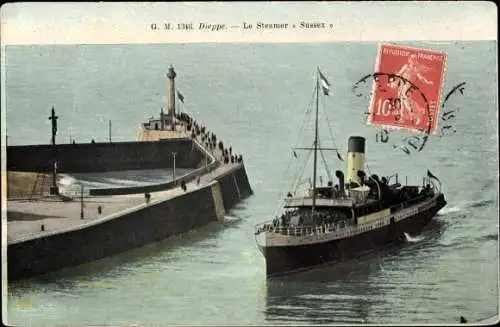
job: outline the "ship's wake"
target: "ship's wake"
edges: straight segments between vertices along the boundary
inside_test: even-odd
[[[451,207],[445,207],[441,209],[438,213],[438,215],[446,215],[452,213],[458,212],[461,211],[461,208],[457,206],[453,206]]]
[[[407,233],[405,231],[404,234],[406,242],[413,243],[421,241],[423,238],[424,237],[420,236],[413,237]]]
[[[486,199],[486,200],[469,201],[463,202],[458,205],[454,206],[447,206],[443,208],[439,211],[437,215],[446,215],[458,212],[474,210],[478,208],[487,207],[493,204],[495,204],[495,201]]]

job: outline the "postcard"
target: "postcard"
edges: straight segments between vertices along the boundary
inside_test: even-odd
[[[2,266],[2,321],[7,325],[120,325],[178,325],[487,324],[499,321],[498,263],[498,94],[497,7],[492,2],[374,2],[228,2],[8,3],[1,6]]]

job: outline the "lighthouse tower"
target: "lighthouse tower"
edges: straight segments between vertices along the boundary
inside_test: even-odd
[[[170,117],[171,129],[175,131],[175,80],[176,74],[172,65],[170,65],[167,75],[168,79],[168,116]]]

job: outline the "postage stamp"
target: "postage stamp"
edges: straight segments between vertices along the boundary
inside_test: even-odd
[[[445,52],[436,50],[431,50],[381,43],[376,63],[367,123],[379,127],[394,129],[403,129],[430,134],[435,134],[437,130],[441,93],[443,87],[447,56]]]

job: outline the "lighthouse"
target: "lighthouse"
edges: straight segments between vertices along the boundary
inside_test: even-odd
[[[170,65],[167,75],[168,79],[168,116],[170,117],[171,129],[175,130],[175,97],[175,80],[176,74],[172,65]]]

